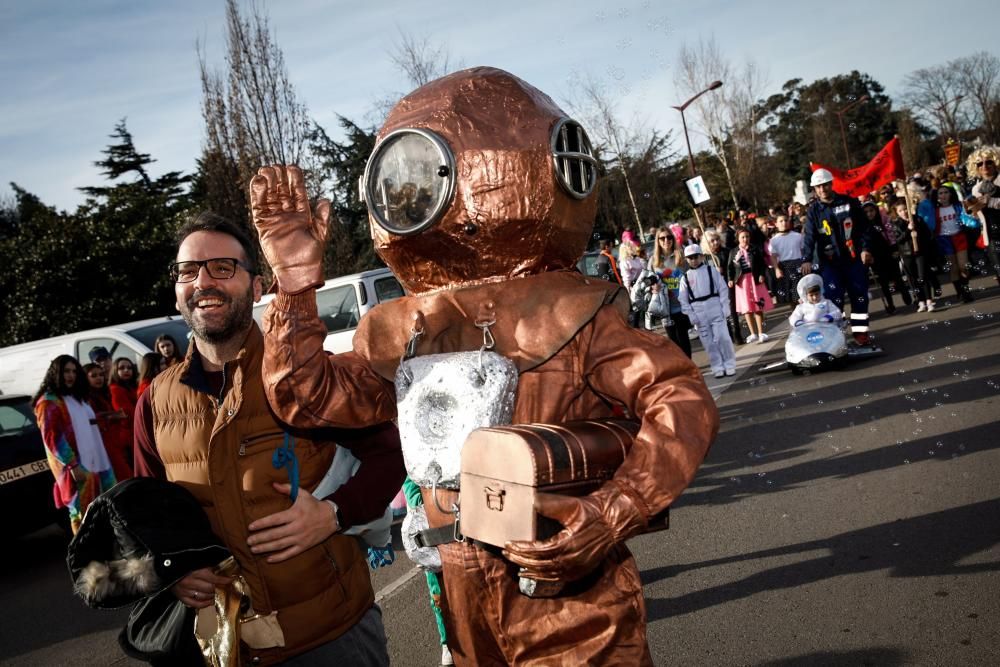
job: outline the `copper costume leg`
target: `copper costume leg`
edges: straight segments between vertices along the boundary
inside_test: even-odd
[[[645,634],[646,613],[639,574],[633,558],[624,546],[616,547],[600,569],[582,582],[575,584],[560,597],[549,599],[532,599],[519,594],[517,582],[517,567],[482,549],[466,544],[454,544],[441,547],[445,591],[443,607],[450,648],[457,665],[509,665],[545,667],[556,665],[652,665]]]

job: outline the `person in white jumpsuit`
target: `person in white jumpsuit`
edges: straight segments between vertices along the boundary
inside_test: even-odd
[[[808,323],[837,323],[843,320],[843,313],[834,303],[824,297],[822,277],[816,274],[808,274],[799,281],[797,288],[800,297],[800,301],[788,320],[793,327]]]
[[[712,371],[716,378],[735,375],[735,350],[727,326],[727,319],[730,314],[730,302],[726,280],[713,265],[703,263],[701,247],[697,245],[688,245],[684,251],[689,268],[681,280],[678,295],[682,310],[696,327],[703,346],[708,355]]]

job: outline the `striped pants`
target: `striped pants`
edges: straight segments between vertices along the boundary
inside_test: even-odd
[[[852,333],[867,333],[869,328],[869,318],[868,273],[866,267],[859,261],[853,261],[845,264],[827,265],[822,267],[821,272],[824,282],[824,295],[832,301],[843,311],[847,311],[846,306],[850,306],[850,320]],[[851,301],[845,303],[845,292]]]

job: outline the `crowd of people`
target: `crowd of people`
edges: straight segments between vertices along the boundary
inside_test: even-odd
[[[616,260],[612,242],[604,241],[597,272],[603,279],[619,281],[631,293],[633,325],[653,330],[662,326],[670,338],[690,357],[690,334],[704,330],[686,317],[678,296],[678,285],[691,266],[686,255],[686,244],[698,244],[705,262],[715,268],[727,286],[729,303],[725,310],[730,340],[738,344],[768,341],[764,318],[777,304],[793,306],[804,301],[796,289],[801,277],[815,270],[822,275],[829,298],[838,309],[847,311],[852,333],[859,344],[868,343],[868,287],[878,285],[886,315],[897,312],[897,300],[919,312],[934,312],[942,295],[941,277],[947,276],[958,299],[966,303],[975,300],[968,280],[974,275],[993,275],[1000,284],[998,211],[996,149],[989,147],[977,150],[963,167],[938,166],[883,186],[858,199],[834,192],[832,173],[821,168],[811,176],[812,198],[771,206],[766,213],[740,210],[721,216],[708,212],[702,224],[670,225],[653,230],[650,258],[631,229],[623,233]]]
[[[54,496],[57,507],[67,509],[73,534],[78,531],[86,509],[95,498],[118,482],[133,477],[133,420],[137,401],[158,373],[182,359],[177,342],[165,333],[154,344],[157,350],[143,356],[139,375],[132,359],[125,355],[114,359],[104,346],[96,346],[87,353],[91,363],[83,365],[72,355],[61,355],[53,359],[33,400],[36,418],[42,437],[49,466],[56,479]]]

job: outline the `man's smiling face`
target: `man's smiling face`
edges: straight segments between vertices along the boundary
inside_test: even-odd
[[[242,266],[238,266],[234,275],[227,279],[212,278],[206,266],[201,266],[196,279],[190,282],[175,284],[176,307],[198,339],[214,343],[223,343],[238,335],[244,335],[252,320],[252,304],[260,299],[262,288],[261,279],[251,274]],[[236,258],[245,266],[248,262],[242,247],[237,239],[225,233],[206,231],[196,231],[185,238],[178,250],[176,261],[203,261],[216,258]]]

